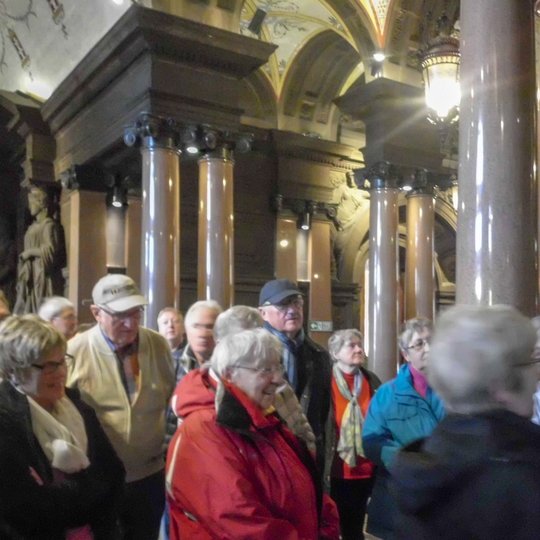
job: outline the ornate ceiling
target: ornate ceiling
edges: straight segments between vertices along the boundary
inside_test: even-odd
[[[410,63],[411,53],[418,48],[426,28],[425,21],[433,21],[444,9],[451,18],[457,16],[458,0],[157,0],[137,0],[140,4],[216,25],[276,44],[278,48],[264,69],[276,96],[280,97],[297,60],[312,62],[329,51],[324,63],[318,66],[320,78],[339,59],[343,60],[343,69],[333,69],[340,82],[339,95],[371,65],[371,54],[377,50],[384,50],[390,57],[390,62],[402,67]],[[114,24],[134,0],[0,0],[0,89],[14,91],[18,90],[46,99],[85,55]],[[253,33],[248,28],[257,10],[264,18],[259,32]]]
[[[125,0],[0,0],[0,89],[14,91],[19,90],[46,99],[58,85],[128,8],[131,3]]]

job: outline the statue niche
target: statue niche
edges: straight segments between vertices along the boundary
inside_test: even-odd
[[[64,280],[62,270],[66,265],[66,256],[64,232],[53,208],[58,205],[52,187],[48,189],[40,185],[30,184],[28,188],[28,205],[30,214],[33,220],[24,236],[24,248],[19,257],[16,304],[13,313],[20,314],[32,312],[36,314],[43,298],[55,295],[64,296]]]

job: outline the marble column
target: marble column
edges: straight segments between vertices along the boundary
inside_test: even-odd
[[[395,376],[397,369],[398,353],[397,342],[398,320],[399,263],[398,253],[398,197],[399,191],[394,180],[385,171],[380,171],[375,178],[371,179],[370,200],[369,259],[369,303],[368,307],[369,325],[368,333],[369,343],[369,366],[384,382]]]
[[[528,315],[535,315],[538,286],[535,247],[536,225],[536,198],[534,170],[535,142],[535,96],[534,13],[532,0],[461,0],[461,80],[462,94],[460,110],[459,163],[459,199],[457,241],[457,303],[488,305],[502,303],[513,305]]]
[[[297,228],[296,219],[278,216],[276,224],[276,236],[275,275],[277,279],[288,279],[291,281],[296,282],[298,278],[297,263]]]
[[[139,119],[138,126],[142,141],[141,147],[142,163],[142,199],[141,290],[149,302],[145,314],[144,325],[151,328],[157,328],[157,316],[160,310],[167,306],[179,306],[180,288],[180,190],[179,151],[175,143],[176,134],[170,123],[165,119],[143,113]]]
[[[407,196],[407,241],[405,279],[405,318],[409,319],[420,316],[433,320],[435,309],[434,243],[434,199],[431,188],[427,187],[411,191]]]
[[[234,304],[234,217],[233,194],[233,175],[234,163],[232,153],[229,149],[222,147],[209,153],[199,161],[199,216],[198,239],[198,299],[214,299],[225,309]]]
[[[310,273],[309,306],[309,321],[308,325],[310,337],[321,346],[328,348],[328,340],[331,336],[333,327],[331,273],[331,253],[330,222],[314,220],[311,227],[309,246]]]

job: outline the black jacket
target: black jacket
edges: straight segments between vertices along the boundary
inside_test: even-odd
[[[0,538],[15,540],[64,540],[66,529],[90,524],[96,540],[115,539],[117,501],[121,493],[125,474],[124,468],[103,431],[93,410],[79,399],[78,391],[66,388],[66,394],[82,415],[88,438],[88,455],[91,465],[86,469],[74,474],[67,475],[61,484],[53,484],[53,474],[50,464],[33,433],[29,406],[26,397],[20,393],[6,380],[0,383]]]
[[[507,411],[499,410],[477,415],[449,415],[439,425],[430,438],[412,444],[399,454],[392,471],[399,512],[395,529],[396,538],[420,540],[440,539],[445,540],[471,539],[482,540],[531,540],[540,538],[540,427],[526,419]]]
[[[332,374],[331,362],[328,352],[308,337],[307,335],[298,350],[298,361],[297,365],[298,375],[298,384],[295,390],[297,396],[316,437],[317,455],[317,464],[322,478],[324,468],[325,446],[325,429],[331,405],[331,380]]]

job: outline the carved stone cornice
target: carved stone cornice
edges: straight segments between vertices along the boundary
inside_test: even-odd
[[[336,169],[340,169],[345,172],[351,171],[363,164],[362,155],[358,150],[350,146],[338,143],[291,132],[272,130],[271,135],[274,148],[279,157],[286,157],[300,159],[326,165]]]
[[[105,155],[109,157],[124,151],[122,137],[125,126],[133,123],[141,112],[173,119],[177,122],[203,123],[225,130],[239,130],[242,111],[240,104],[243,86],[242,79],[267,61],[276,46],[255,39],[133,4],[60,85],[43,106],[43,115],[56,139],[57,151],[55,166],[56,171],[63,171],[72,165],[89,163]]]
[[[143,55],[171,59],[177,65],[181,64],[216,71],[240,79],[248,75],[266,62],[275,49],[275,45],[152,9],[133,4],[55,91],[43,107],[44,119],[50,123],[52,131],[55,132],[123,72],[130,65]],[[155,81],[148,80],[148,85],[154,85]]]

